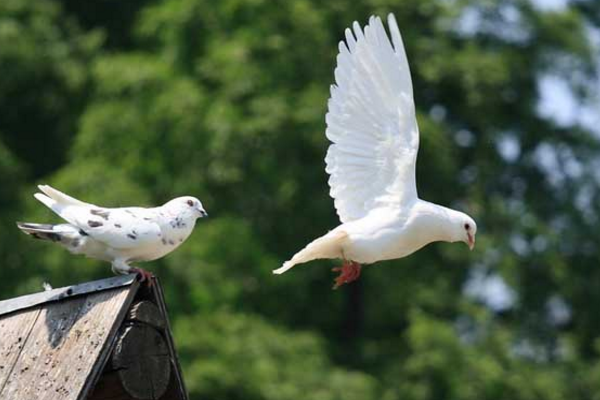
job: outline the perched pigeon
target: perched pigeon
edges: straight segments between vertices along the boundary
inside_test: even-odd
[[[82,254],[88,257],[111,262],[113,273],[126,274],[132,272],[138,273],[143,281],[150,278],[152,274],[140,268],[133,268],[129,264],[133,262],[154,260],[162,257],[171,252],[187,239],[194,227],[197,219],[208,216],[199,200],[193,197],[181,197],[174,199],[159,207],[153,208],[130,207],[124,208],[105,208],[80,201],[46,185],[37,186],[43,193],[36,193],[35,197],[69,223],[55,225],[17,222],[18,227],[24,232],[36,238],[56,242],[75,254]]]
[[[409,67],[398,27],[394,17],[391,13],[388,17],[391,44],[380,18],[371,17],[363,32],[357,22],[345,32],[345,41],[340,41],[335,74],[336,85],[332,85],[326,120],[326,136],[332,142],[326,156],[326,172],[330,174],[330,192],[342,224],[309,244],[273,273],[280,274],[301,263],[316,259],[344,259],[343,265],[333,271],[341,271],[334,288],[359,278],[362,264],[404,257],[435,241],[464,242],[472,249],[475,243],[476,225],[472,218],[464,213],[418,199],[415,170],[419,139]]]

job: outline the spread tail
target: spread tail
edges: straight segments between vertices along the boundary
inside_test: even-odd
[[[321,237],[308,244],[304,249],[294,255],[291,260],[285,262],[282,267],[273,271],[274,274],[281,274],[287,271],[296,265],[317,259],[332,258],[343,258],[342,251],[342,246],[344,241],[348,236],[346,232],[340,230],[338,231],[333,231],[324,236]]]

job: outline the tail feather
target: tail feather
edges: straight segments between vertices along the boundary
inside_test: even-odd
[[[17,222],[17,226],[25,233],[37,239],[49,240],[54,242],[61,241],[61,234],[55,231],[56,225],[31,223]]]
[[[274,275],[275,274],[282,274],[295,266],[296,264],[290,260],[285,262],[284,262],[283,266],[279,268],[272,271]]]
[[[45,194],[49,198],[53,200],[57,203],[64,205],[81,206],[89,206],[89,204],[81,201],[70,196],[55,189],[48,185],[38,185],[39,190]],[[36,193],[36,198],[46,204],[46,203],[39,198]],[[40,197],[44,195],[40,195]]]
[[[58,224],[54,225],[50,224],[43,224],[33,223],[17,222],[17,226],[25,233],[37,239],[45,240],[55,242],[75,254],[85,254],[88,236],[86,233],[75,226],[68,224]]]
[[[74,217],[76,213],[72,211],[77,209],[80,207],[96,207],[93,205],[80,201],[61,192],[47,185],[39,185],[38,187],[44,194],[35,192],[34,197],[45,205],[61,217],[72,224],[77,225],[77,219]]]
[[[34,196],[37,200],[41,202],[49,208],[56,211],[55,209],[57,206],[57,202],[49,197],[43,194],[39,193],[35,193]]]
[[[274,274],[281,274],[287,271],[296,265],[317,259],[330,258],[342,258],[342,248],[343,242],[347,239],[348,235],[345,231],[333,231],[324,236],[317,239],[310,243],[303,249],[294,255],[291,260],[285,262],[282,267],[273,271]]]

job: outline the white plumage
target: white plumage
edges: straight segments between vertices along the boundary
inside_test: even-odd
[[[56,242],[75,254],[82,254],[89,257],[111,262],[114,273],[140,272],[146,278],[149,274],[140,269],[130,267],[130,262],[149,261],[161,258],[175,249],[186,240],[193,230],[196,220],[207,215],[199,199],[190,196],[176,198],[159,207],[151,208],[132,207],[120,208],[106,208],[83,202],[65,194],[47,185],[39,185],[40,192],[33,196],[69,223],[56,225],[31,223],[17,223],[18,227],[24,232],[37,238]]]
[[[419,132],[415,114],[412,85],[408,63],[400,33],[394,16],[390,13],[388,20],[391,42],[380,18],[371,17],[363,31],[356,21],[352,30],[346,28],[344,41],[340,41],[334,80],[328,105],[326,137],[332,142],[326,156],[326,171],[329,175],[330,192],[342,224],[322,237],[315,240],[273,273],[281,274],[297,264],[320,258],[340,258],[345,261],[335,286],[357,279],[360,272],[359,263],[373,263],[377,261],[404,257],[433,241],[465,241],[472,248],[475,242],[476,223],[466,214],[418,199],[415,173],[419,139]]]

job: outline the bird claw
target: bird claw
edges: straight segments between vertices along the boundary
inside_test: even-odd
[[[131,271],[137,274],[137,278],[138,278],[140,283],[146,282],[147,286],[149,287],[153,286],[154,274],[141,268],[132,268]]]
[[[361,265],[355,262],[346,262],[340,267],[336,267],[331,270],[334,272],[340,272],[339,276],[335,278],[335,283],[332,289],[336,289],[342,285],[349,283],[359,278],[361,271]]]

